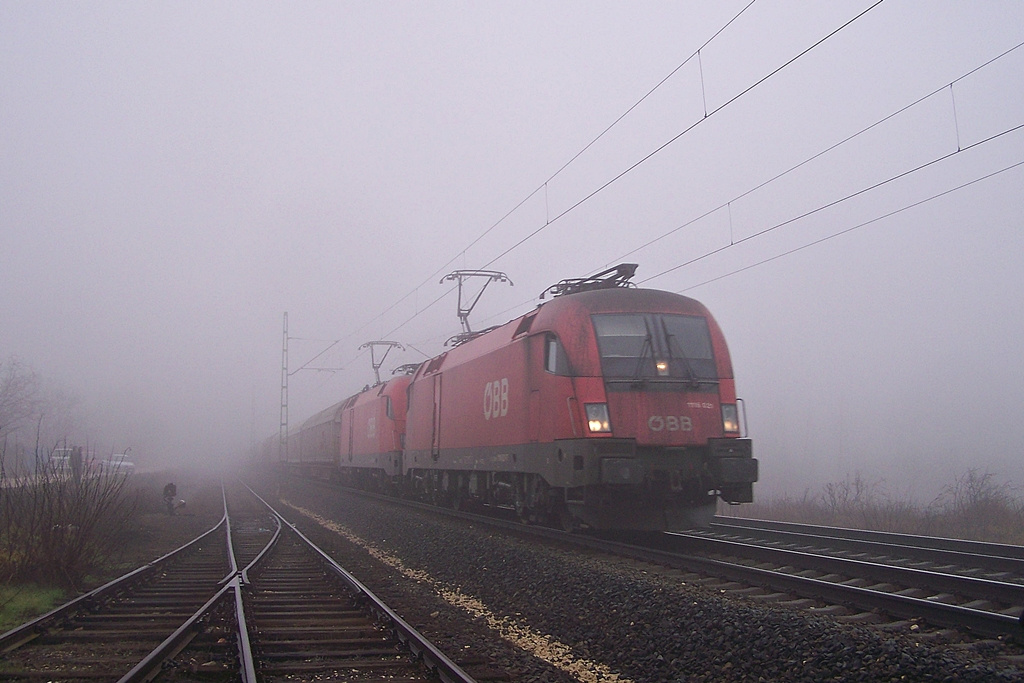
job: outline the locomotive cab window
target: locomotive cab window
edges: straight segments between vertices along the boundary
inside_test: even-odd
[[[390,419],[394,419],[394,413],[393,408],[392,401],[390,396],[385,396],[385,403],[386,417]]]
[[[692,383],[717,382],[717,375],[708,327],[706,319],[700,316],[665,314],[634,314],[600,314],[592,316],[601,359],[602,371],[606,379],[681,381]]]
[[[563,346],[556,336],[549,334],[545,338],[545,370],[550,373],[558,375],[566,376],[570,375],[568,358]]]

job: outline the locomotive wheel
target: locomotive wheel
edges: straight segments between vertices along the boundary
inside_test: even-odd
[[[529,524],[531,520],[530,512],[521,493],[517,492],[514,503],[515,513],[518,521],[523,524]]]
[[[552,516],[555,523],[554,526],[559,529],[568,533],[572,533],[576,531],[580,528],[579,521],[572,513],[564,503],[558,505]]]

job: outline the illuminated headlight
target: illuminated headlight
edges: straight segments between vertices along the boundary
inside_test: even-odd
[[[589,431],[593,433],[606,433],[611,431],[609,414],[607,404],[585,404],[585,409],[588,422]]]
[[[738,433],[740,430],[739,425],[737,408],[736,404],[727,404],[723,403],[721,406],[723,422],[723,430],[727,433]]]
[[[658,376],[668,376],[669,370],[668,362],[663,360],[656,361],[656,369]]]

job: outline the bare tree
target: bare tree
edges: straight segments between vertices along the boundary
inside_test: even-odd
[[[37,413],[40,401],[40,380],[37,373],[14,357],[5,362],[0,362],[0,437],[4,437],[21,423]]]

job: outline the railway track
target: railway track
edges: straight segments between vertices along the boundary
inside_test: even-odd
[[[717,517],[711,529],[678,534],[643,535],[632,539],[596,537],[523,524],[473,512],[457,511],[370,494],[363,494],[490,525],[686,571],[681,579],[760,602],[785,604],[853,623],[875,624],[891,630],[954,629],[969,635],[1024,644],[1024,548],[946,539],[936,539],[798,525]]]
[[[665,535],[654,547],[670,554],[696,554],[733,581],[766,589],[768,593],[750,593],[750,598],[768,601],[783,600],[795,605],[801,600],[819,601],[806,606],[816,611],[828,613],[844,619],[869,623],[882,621],[885,614],[891,618],[919,621],[933,626],[963,630],[981,636],[1024,642],[1024,628],[1021,621],[1024,604],[1024,582],[1019,574],[987,569],[984,560],[971,567],[968,556],[961,552],[955,566],[917,548],[902,557],[895,546],[867,549],[860,542],[853,548],[841,538],[835,545],[789,540],[783,548],[777,540],[742,538],[714,530]],[[1005,558],[994,558],[992,563],[1001,564]],[[950,551],[940,551],[947,558]]]
[[[876,562],[926,569],[934,568],[970,576],[978,576],[1000,581],[1024,584],[1024,546],[883,532],[741,518],[717,517],[709,528],[698,533],[704,536],[801,550],[818,551],[848,557],[867,557]]]
[[[232,515],[224,493],[224,515],[218,524],[186,546],[0,636],[0,680],[37,681],[107,681],[194,680],[197,674],[208,680],[276,681],[345,676],[345,680],[442,681],[454,683],[474,680],[264,502]]]

